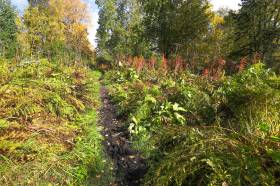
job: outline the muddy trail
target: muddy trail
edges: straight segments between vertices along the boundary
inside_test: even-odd
[[[123,126],[121,122],[116,119],[114,106],[111,104],[108,95],[108,93],[105,87],[102,87],[100,91],[101,96],[103,104],[101,111],[101,123],[104,127],[103,134],[105,139],[104,144],[106,150],[108,154],[112,159],[114,163],[115,167],[115,172],[116,182],[115,184],[119,186],[136,186],[140,185],[140,181],[144,176],[147,171],[147,166],[144,159],[141,157],[140,153],[136,151],[131,149],[131,143],[129,140],[129,133],[126,127]]]

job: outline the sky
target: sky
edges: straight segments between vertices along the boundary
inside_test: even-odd
[[[91,17],[91,23],[88,29],[89,35],[88,37],[90,41],[93,46],[96,46],[95,37],[98,26],[98,9],[93,0],[83,0],[86,1],[89,6],[89,10]],[[218,10],[219,8],[226,7],[236,10],[240,8],[239,7],[238,4],[242,1],[240,0],[210,0],[213,5],[214,10]],[[11,0],[13,5],[16,6],[19,12],[22,13],[24,10],[28,5],[28,4],[27,0]]]
[[[211,2],[214,6],[214,10],[218,10],[218,9],[223,7],[227,7],[234,10],[238,10],[239,8],[238,4],[242,3],[241,2],[241,0],[210,0]]]

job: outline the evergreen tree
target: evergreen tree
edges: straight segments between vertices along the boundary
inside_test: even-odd
[[[16,21],[17,15],[9,0],[0,0],[0,55],[4,56],[9,58],[14,56],[16,52],[17,42],[17,30]]]

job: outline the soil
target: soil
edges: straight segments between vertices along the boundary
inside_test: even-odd
[[[136,186],[140,185],[142,179],[147,171],[147,165],[144,158],[141,157],[141,153],[137,151],[132,149],[131,144],[129,140],[130,136],[129,132],[120,120],[117,119],[115,112],[115,108],[110,102],[106,88],[102,87],[100,91],[101,96],[103,104],[101,111],[101,123],[104,128],[103,133],[104,139],[105,137],[104,145],[107,152],[114,162],[115,166],[115,171],[116,183],[113,185],[124,186]]]

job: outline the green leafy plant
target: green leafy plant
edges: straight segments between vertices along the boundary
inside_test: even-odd
[[[126,117],[122,117],[127,123],[133,142],[133,147],[141,151],[149,161],[150,168],[142,185],[255,185],[277,185],[279,181],[279,135],[279,77],[269,70],[265,69],[262,64],[256,64],[238,74],[212,82],[207,79],[186,72],[179,77],[173,76],[162,77],[156,73],[142,72],[136,81],[130,81],[128,75],[122,83],[107,80],[112,83],[110,87],[110,94],[114,103],[125,113]],[[153,76],[157,76],[157,81],[153,81]]]

